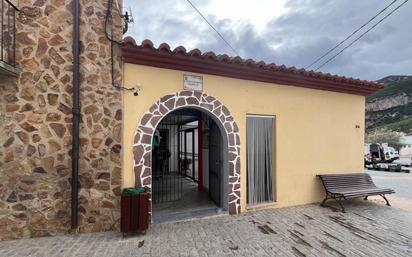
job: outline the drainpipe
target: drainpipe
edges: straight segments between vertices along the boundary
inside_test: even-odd
[[[79,155],[79,133],[80,111],[79,97],[80,93],[79,86],[79,44],[80,46],[79,37],[79,0],[73,0],[72,4],[73,12],[73,36],[72,38],[73,42],[72,46],[73,62],[73,103],[72,112],[73,116],[72,121],[72,177],[71,185],[72,187],[71,202],[71,225],[72,229],[76,229],[78,225],[78,177]]]
[[[199,192],[203,191],[203,122],[202,124],[203,118],[203,113],[201,112],[199,112],[198,117],[198,190]]]

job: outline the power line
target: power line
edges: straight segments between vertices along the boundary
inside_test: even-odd
[[[349,35],[343,40],[338,44],[329,50],[305,68],[306,69],[310,68],[311,67],[315,64],[317,63],[326,56],[340,46],[358,32],[372,21],[378,16],[388,9],[391,6],[396,2],[399,0],[395,0],[393,1],[379,12],[365,23]]]
[[[195,6],[190,0],[187,0],[187,1],[206,22],[219,36],[231,49],[236,55],[239,55],[235,49],[232,46],[222,35],[207,19]]]
[[[358,37],[347,46],[330,58],[325,62],[321,65],[314,70],[316,71],[318,70],[327,64],[339,55],[344,51],[351,46],[360,39],[366,34],[373,29],[382,22],[396,11],[401,7],[407,2],[410,0],[405,0],[405,1],[389,13],[380,20],[374,25]]]

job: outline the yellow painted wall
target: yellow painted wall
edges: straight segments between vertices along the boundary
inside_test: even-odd
[[[135,96],[126,90],[124,94],[123,163],[123,186],[134,186],[132,143],[136,127],[142,116],[159,98],[167,94],[183,90],[183,74],[203,75],[203,91],[207,94],[215,97],[227,107],[235,119],[239,127],[241,139],[241,207],[244,212],[246,207],[246,114],[276,115],[276,156],[275,161],[277,206],[281,207],[315,202],[319,202],[324,196],[324,191],[315,175],[319,173],[336,173],[359,172],[363,171],[364,115],[365,97],[355,95],[251,81],[201,74],[130,64],[124,64],[124,81],[126,87],[133,87],[139,82],[142,86],[139,96]]]

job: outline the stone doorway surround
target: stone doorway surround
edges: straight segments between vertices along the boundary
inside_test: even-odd
[[[135,187],[143,187],[152,188],[152,172],[151,168],[152,162],[152,139],[155,129],[160,122],[168,113],[181,108],[196,108],[201,110],[214,117],[216,121],[220,121],[221,125],[226,133],[228,149],[228,200],[228,208],[229,214],[236,214],[240,213],[240,139],[238,126],[227,107],[214,97],[208,95],[202,92],[190,91],[182,91],[166,95],[160,98],[148,111],[144,113],[137,127],[134,137],[133,151],[134,159]]]

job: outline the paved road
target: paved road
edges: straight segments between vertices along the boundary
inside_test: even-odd
[[[404,198],[412,201],[412,173],[403,173],[380,171],[366,170],[372,177],[375,182],[378,186],[389,188],[393,188],[396,192],[396,196]]]
[[[366,170],[366,172],[370,174],[376,185],[380,187],[390,188],[394,189],[396,193],[388,197],[393,205],[402,208],[412,211],[412,173],[400,173],[394,172],[380,171]]]
[[[155,224],[145,235],[123,238],[119,232],[113,232],[60,236],[0,242],[0,256],[14,257],[29,256],[74,256],[78,257],[107,256],[203,256],[207,257],[214,256],[296,256],[300,257],[311,256],[358,256],[362,257],[371,256],[412,256],[412,214],[404,210],[375,203],[371,201],[356,200],[346,203],[347,213],[335,212],[328,208],[322,208],[317,205],[307,205],[251,212],[234,216],[215,217],[206,219],[174,223]]]

